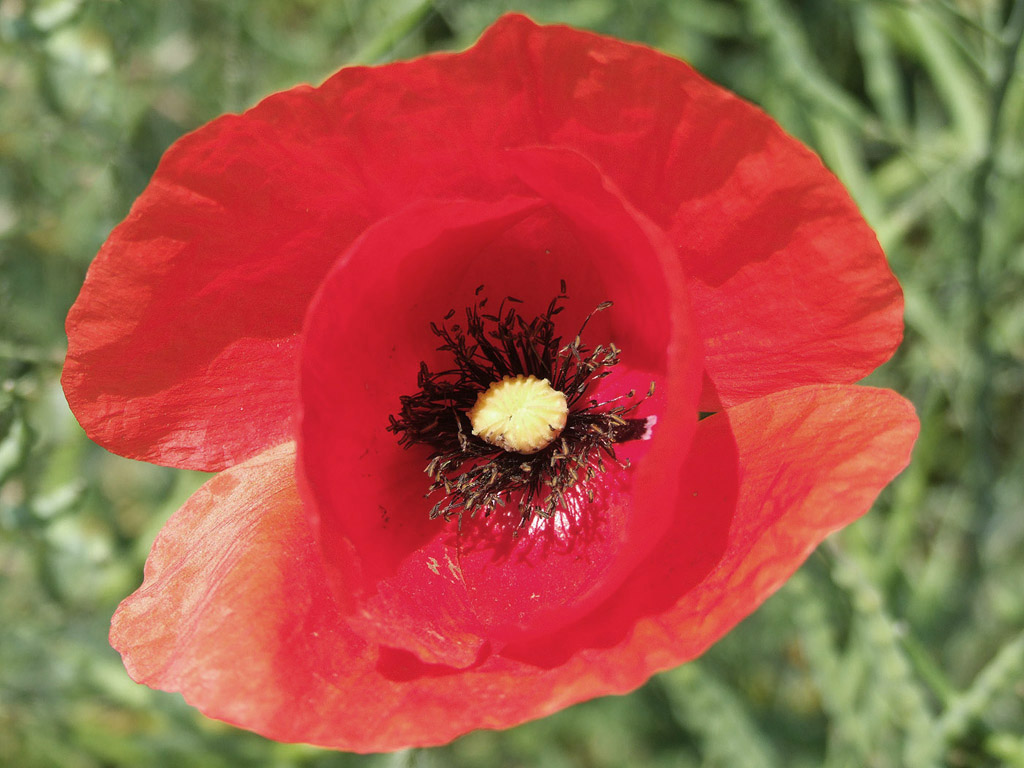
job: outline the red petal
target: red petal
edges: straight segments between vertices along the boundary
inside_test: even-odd
[[[706,351],[707,380],[701,402],[703,410],[716,410],[775,391],[810,383],[858,381],[890,357],[902,339],[902,293],[874,236],[839,183],[802,147],[778,132],[767,137],[757,151],[749,147],[728,181],[712,192],[681,204],[672,232],[691,278],[691,291]],[[722,136],[739,128],[723,119]]]
[[[537,149],[517,151],[504,158],[544,198],[532,206],[457,202],[415,206],[369,229],[328,277],[311,310],[305,333],[302,375],[303,404],[301,458],[310,510],[315,510],[327,562],[339,570],[338,583],[362,584],[368,593],[359,599],[360,626],[377,640],[409,649],[428,662],[464,666],[475,661],[483,642],[553,631],[603,600],[649,550],[669,523],[678,471],[692,433],[700,358],[690,325],[678,267],[663,234],[629,209],[593,166],[574,153]],[[486,285],[495,304],[506,293],[524,299],[524,316],[542,311],[566,278],[571,296],[559,331],[571,338],[585,315],[604,299],[616,306],[594,318],[587,331],[588,344],[615,342],[623,351],[623,362],[603,384],[617,394],[658,382],[659,394],[648,403],[659,417],[653,440],[623,447],[624,457],[633,454],[635,470],[609,472],[596,504],[580,503],[579,519],[562,520],[518,533],[512,525],[464,519],[460,527],[427,519],[435,499],[424,500],[426,450],[404,451],[383,428],[404,394],[415,392],[419,360],[426,358],[433,370],[445,370],[451,362],[433,351],[438,343],[429,330],[450,308],[473,304],[476,285]],[[461,632],[451,639],[453,627],[478,633],[476,645]],[[361,565],[361,575],[351,573],[353,559]],[[385,638],[373,630],[388,625]],[[400,614],[401,639],[393,617]]]
[[[163,158],[151,182],[97,256],[67,322],[69,348],[63,381],[69,404],[91,438],[119,454],[168,465],[207,470],[221,469],[293,436],[291,421],[296,399],[297,339],[308,304],[327,270],[368,224],[420,197],[451,189],[465,195],[485,186],[490,170],[474,162],[473,142],[461,140],[471,122],[491,153],[499,134],[515,123],[478,107],[488,87],[473,56],[438,56],[377,69],[347,68],[318,89],[302,87],[274,95],[241,116],[224,116],[176,142]],[[500,198],[509,193],[503,184],[492,184]],[[449,92],[447,83],[462,84],[459,94]]]
[[[536,142],[532,125],[509,114],[522,108],[522,83],[514,77],[515,94],[493,77],[510,57],[522,56],[519,34],[492,36],[486,46],[460,55],[439,55],[380,68],[345,68],[317,89],[304,86],[271,96],[243,115],[221,117],[173,144],[126,220],[114,230],[94,262],[67,322],[69,348],[63,381],[69,404],[90,437],[114,452],[134,458],[193,469],[217,470],[294,436],[291,421],[296,400],[297,339],[309,302],[331,264],[369,224],[424,196],[486,194],[496,200],[510,193],[508,170],[492,162],[496,147]]]
[[[124,222],[112,234],[91,267],[81,294],[68,317],[69,350],[63,381],[70,405],[91,437],[112,450],[136,458],[195,469],[218,469],[291,437],[290,420],[294,410],[297,337],[306,307],[323,273],[371,217],[358,184],[336,164],[324,162],[321,143],[331,130],[317,92],[304,88],[277,95],[243,117],[225,116],[177,142],[165,155],[153,179]]]
[[[824,537],[866,513],[879,491],[907,465],[919,425],[912,405],[891,390],[835,385],[796,388],[749,402],[700,421],[683,477],[674,527],[610,602],[549,644],[505,650],[507,655],[546,666],[563,663],[579,649],[609,647],[621,674],[633,674],[636,686],[653,672],[675,666],[700,654],[780,587]]]
[[[864,388],[816,387],[777,394],[701,422],[692,462],[684,475],[685,502],[671,536],[614,601],[593,616],[588,643],[553,646],[544,665],[495,655],[468,671],[425,665],[406,655],[369,646],[347,629],[335,606],[293,485],[290,447],[278,448],[212,479],[171,519],[153,547],[143,587],[123,603],[114,619],[111,638],[135,680],[181,693],[204,712],[279,740],[306,742],[357,751],[385,751],[405,746],[443,743],[473,728],[504,728],[598,695],[629,691],[654,673],[696,656],[774,591],[826,534],[862,514],[877,493],[906,462],[918,426],[910,405],[890,392]],[[735,509],[721,502],[737,498]]]
[[[674,536],[667,536],[658,554],[636,575],[657,593],[657,580],[678,574],[676,553],[695,535],[710,534],[709,540],[722,542],[713,570],[666,614],[652,622],[644,632],[677,631],[698,625],[700,637],[691,642],[695,654],[710,645],[779,588],[826,535],[850,523],[868,511],[880,491],[907,465],[920,427],[912,404],[891,390],[834,385],[802,387],[760,399],[703,420],[681,491],[684,507],[679,510]],[[720,506],[724,487],[738,473],[735,509],[725,531],[718,522],[701,523],[702,513]],[[665,667],[679,664],[679,655],[664,655]]]
[[[484,109],[522,111],[520,118],[537,127],[536,143],[573,148],[597,164],[636,208],[668,231],[692,280],[691,292],[705,347],[708,380],[701,400],[702,410],[712,410],[803,384],[858,381],[891,356],[902,337],[902,295],[877,242],[841,183],[821,163],[817,157],[761,111],[700,76],[685,63],[647,48],[563,27],[537,28],[521,17],[505,17],[479,42],[481,52],[517,36],[514,60],[528,71],[505,64],[502,71],[513,83],[502,82]],[[525,104],[509,95],[521,91],[528,94]]]
[[[63,381],[70,405],[90,436],[118,454],[197,470],[223,468],[291,436],[298,334],[309,301],[331,264],[367,225],[425,197],[500,199],[514,190],[508,168],[492,160],[499,148],[544,145],[574,149],[595,162],[641,212],[668,231],[694,281],[695,308],[708,349],[708,384],[702,407],[712,408],[804,382],[857,380],[890,355],[901,334],[899,293],[873,238],[839,184],[810,153],[760,112],[706,81],[683,63],[651,50],[563,27],[540,28],[519,15],[496,23],[470,51],[381,67],[344,69],[318,89],[303,87],[272,96],[244,115],[223,117],[179,141],[166,153],[153,180],[98,255],[68,319],[69,353]]]

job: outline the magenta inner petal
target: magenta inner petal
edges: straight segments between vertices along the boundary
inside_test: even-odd
[[[354,629],[374,641],[413,652],[424,662],[463,668],[479,662],[488,640],[499,642],[545,634],[581,616],[603,600],[656,543],[669,524],[681,465],[692,434],[700,360],[676,259],[662,233],[629,209],[593,166],[572,153],[529,150],[504,157],[538,195],[487,203],[462,200],[421,203],[373,226],[339,260],[310,308],[302,351],[300,473],[304,497],[334,582],[349,585],[342,597]],[[657,417],[651,439],[619,444],[616,454],[634,464],[625,470],[608,460],[608,470],[586,492],[572,493],[566,509],[550,520],[537,518],[522,527],[499,508],[490,518],[428,519],[438,493],[426,499],[428,446],[404,449],[386,428],[403,395],[413,394],[421,361],[437,372],[452,365],[430,328],[454,309],[458,316],[485,295],[496,307],[507,295],[520,299],[519,314],[528,319],[544,311],[565,279],[569,298],[555,325],[566,342],[573,338],[585,317],[601,302],[612,300],[613,308],[595,315],[583,335],[588,346],[615,342],[622,350],[622,361],[592,396],[613,397],[634,388],[641,397],[653,381],[657,390],[637,414]]]

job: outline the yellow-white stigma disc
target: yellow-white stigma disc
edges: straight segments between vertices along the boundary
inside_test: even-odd
[[[528,454],[536,453],[546,447],[560,435],[566,424],[568,408],[564,394],[552,388],[548,380],[529,376],[505,376],[478,395],[475,405],[468,413],[473,433],[489,443],[509,452]]]

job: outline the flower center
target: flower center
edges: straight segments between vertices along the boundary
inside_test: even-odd
[[[551,387],[548,379],[539,379],[534,376],[519,375],[514,377],[506,376],[478,395],[475,406],[467,413],[474,433],[490,444],[509,452],[532,454],[545,448],[561,434],[566,424],[568,409],[565,395]]]
[[[586,347],[581,339],[591,316],[612,306],[610,301],[597,305],[569,344],[556,335],[554,319],[567,298],[564,285],[542,314],[527,321],[517,311],[518,299],[507,297],[493,313],[486,311],[487,297],[465,310],[465,324],[446,325],[456,314],[451,310],[440,325],[432,323],[431,330],[443,343],[437,348],[453,357],[450,369],[435,372],[422,362],[417,378],[418,392],[400,398],[400,413],[391,416],[388,430],[396,434],[402,446],[425,445],[432,449],[424,470],[432,481],[429,491],[444,494],[431,510],[431,518],[491,513],[510,502],[518,505],[520,526],[536,515],[551,517],[566,501],[566,493],[576,490],[575,499],[595,497],[591,481],[607,468],[606,459],[625,469],[629,465],[616,457],[614,444],[647,437],[653,420],[631,416],[647,397],[636,399],[634,391],[600,402],[590,395],[594,384],[608,375],[619,361],[620,351],[614,344]]]

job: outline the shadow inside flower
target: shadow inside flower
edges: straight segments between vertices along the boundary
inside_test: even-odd
[[[421,678],[440,677],[452,674],[458,674],[481,666],[492,654],[490,643],[485,643],[480,649],[475,662],[467,667],[461,669],[442,664],[427,664],[410,651],[384,646],[380,647],[376,667],[376,671],[386,678],[396,682],[407,682]]]

